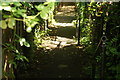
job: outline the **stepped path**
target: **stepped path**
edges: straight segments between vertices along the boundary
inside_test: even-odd
[[[75,12],[74,10],[75,6],[73,5],[66,5],[61,8],[61,9],[55,16],[55,20],[56,22],[51,25],[49,25],[49,29],[50,28],[53,30],[50,32],[50,36],[45,39],[47,40],[44,40],[42,46],[45,47],[45,50],[38,50],[35,54],[34,58],[31,63],[30,61],[30,65],[29,69],[25,70],[27,71],[23,73],[21,71],[21,76],[18,77],[23,77],[23,79],[21,80],[25,80],[25,78],[35,78],[39,80],[41,78],[68,78],[66,79],[73,78],[79,78],[85,80],[90,80],[91,67],[90,63],[90,58],[87,53],[84,52],[82,47],[80,46],[76,46],[77,43],[75,39],[74,40],[76,30],[73,23],[72,22],[75,18]]]

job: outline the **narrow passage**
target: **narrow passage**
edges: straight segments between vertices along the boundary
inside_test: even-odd
[[[90,58],[87,53],[84,52],[82,47],[77,47],[76,45],[77,43],[75,39],[74,39],[76,32],[76,30],[73,23],[72,22],[75,18],[75,10],[74,12],[75,6],[73,5],[64,5],[61,9],[55,16],[56,23],[48,26],[52,29],[52,32],[50,32],[50,36],[43,42],[42,46],[46,47],[45,48],[45,50],[40,50],[36,51],[36,55],[30,64],[31,67],[26,71],[27,72],[22,74],[18,77],[25,77],[21,80],[25,80],[25,78],[38,78],[38,79],[43,78],[79,78],[85,80],[90,80],[91,75],[91,65]]]

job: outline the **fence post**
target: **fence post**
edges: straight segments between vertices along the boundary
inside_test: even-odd
[[[80,31],[81,33],[80,26],[80,19],[79,17],[79,22],[78,33],[78,44],[77,44],[79,47],[80,43]]]
[[[105,54],[106,50],[105,52],[106,47],[106,43],[107,37],[106,36],[102,36],[101,40],[102,42],[102,49],[101,60],[102,58],[101,67],[101,80],[105,80],[105,75],[104,77],[105,69]]]
[[[0,45],[1,43],[0,48],[0,80],[2,79],[2,29],[0,27]],[[2,20],[2,13],[0,13],[0,20]],[[1,24],[0,26],[2,26]]]

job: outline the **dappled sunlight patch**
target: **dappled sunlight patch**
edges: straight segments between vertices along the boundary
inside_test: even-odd
[[[74,26],[74,24],[72,23],[55,23],[52,25],[59,26],[65,27],[70,26]]]
[[[64,6],[60,9],[62,10],[55,15],[66,16],[75,16],[75,6]]]
[[[76,48],[78,48],[82,49],[84,47],[82,46],[76,46]]]
[[[56,36],[52,37],[50,37],[43,41],[41,45],[42,46],[46,49],[48,50],[52,50],[56,48],[62,48],[66,46],[71,46],[69,45],[77,44],[77,42],[75,40],[64,37]],[[56,40],[54,39],[52,38],[56,38]]]

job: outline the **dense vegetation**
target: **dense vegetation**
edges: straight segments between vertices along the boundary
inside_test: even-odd
[[[36,50],[38,46],[38,44],[41,44],[43,39],[47,35],[50,30],[48,28],[48,23],[52,23],[54,21],[53,18],[56,9],[58,5],[58,3],[54,2],[50,2],[49,0],[46,2],[6,2],[0,3],[1,4],[0,9],[0,14],[2,14],[2,19],[0,22],[0,27],[4,30],[2,31],[3,39],[3,44],[1,44],[3,47],[3,78],[15,78],[16,76],[15,74],[17,69],[19,69],[19,67],[26,67],[28,63],[32,60],[33,54]],[[120,18],[120,9],[119,11],[120,3],[118,2],[94,2],[90,1],[92,2],[76,2],[76,24],[80,27],[79,32],[80,30],[80,44],[86,47],[83,49],[92,56],[93,62],[91,65],[93,69],[92,70],[92,78],[101,78],[102,74],[101,69],[102,60],[104,59],[104,75],[106,79],[111,79],[109,80],[115,79],[119,80],[120,78],[120,60],[119,62],[120,56],[120,22],[119,24]],[[107,38],[107,40],[103,39]]]
[[[33,54],[35,49],[35,43],[41,43],[41,41],[44,36],[48,30],[46,30],[47,26],[44,26],[46,25],[45,21],[49,20],[49,22],[51,22],[53,17],[54,6],[54,2],[35,3],[29,2],[29,3],[25,2],[2,2],[0,8],[1,6],[2,15],[2,19],[0,22],[0,26],[3,30],[3,62],[4,67],[3,72],[3,76],[6,78],[13,77],[11,78],[15,77],[14,75],[14,71],[19,67],[19,63],[26,62],[29,62],[32,57]],[[22,66],[24,66],[24,63],[23,64]],[[28,50],[28,52],[25,51]],[[44,24],[45,22],[45,25]],[[41,35],[38,35],[39,34]]]
[[[86,3],[82,2],[77,4],[78,6],[78,17],[80,16],[81,35],[81,44],[86,45],[87,45],[86,50],[91,53],[92,53],[93,57],[95,60],[93,67],[95,70],[95,64],[97,64],[96,69],[93,73],[92,75],[93,75],[97,78],[101,78],[102,75],[101,70],[100,72],[102,65],[101,67],[103,56],[104,58],[104,74],[103,74],[106,79],[119,79],[120,74],[119,76],[120,71],[119,69],[120,61],[119,63],[120,55],[120,26],[119,22],[120,18],[119,12],[120,14],[119,6],[120,8],[120,4],[119,2],[113,3],[115,2],[96,2]],[[96,74],[94,73],[96,70]],[[104,40],[105,39],[107,40]]]

